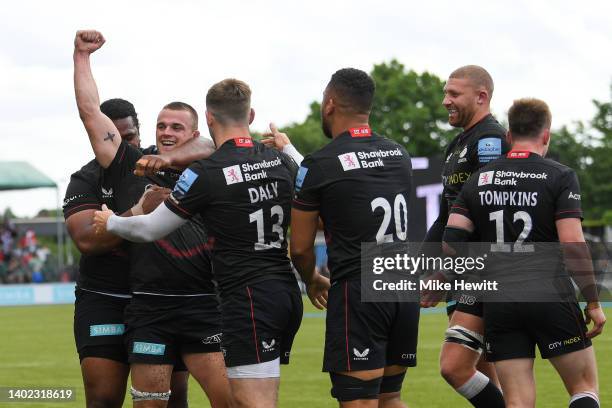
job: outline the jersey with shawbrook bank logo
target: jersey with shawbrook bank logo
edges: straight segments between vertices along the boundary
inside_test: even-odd
[[[305,211],[319,211],[324,224],[332,282],[360,275],[361,242],[375,242],[382,243],[407,240],[409,198],[412,191],[412,171],[410,157],[404,148],[397,143],[373,133],[368,127],[360,127],[344,132],[318,151],[306,157],[302,163],[296,179],[296,191],[293,203],[294,208]]]
[[[451,212],[463,215],[471,219],[474,223],[481,241],[486,242],[499,242],[502,249],[502,243],[511,243],[516,250],[518,242],[519,250],[525,242],[559,242],[555,221],[564,218],[582,218],[580,189],[577,177],[574,171],[568,167],[530,152],[522,151],[512,151],[506,156],[484,167],[470,178],[452,207]]]
[[[197,161],[184,171],[174,190],[165,203],[170,210],[185,219],[201,214],[207,226],[212,246],[214,273],[223,294],[257,282],[272,279],[295,281],[288,257],[286,235],[290,217],[290,206],[293,189],[293,179],[297,166],[289,156],[247,138],[235,138],[224,143],[206,160]]]

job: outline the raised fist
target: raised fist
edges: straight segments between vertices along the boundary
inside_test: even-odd
[[[76,33],[74,44],[75,46],[75,51],[80,52],[86,52],[90,54],[101,48],[105,41],[104,37],[100,32],[93,30],[81,30]]]

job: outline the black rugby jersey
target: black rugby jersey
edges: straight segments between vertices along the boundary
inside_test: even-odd
[[[324,225],[328,256],[328,262],[332,282],[360,276],[361,242],[383,243],[407,240],[409,200],[413,190],[411,160],[405,149],[397,143],[373,133],[367,126],[344,132],[318,151],[306,157],[302,163],[296,179],[296,192],[292,207],[305,211],[318,210]]]
[[[165,203],[170,210],[185,219],[201,214],[207,227],[212,247],[214,273],[222,294],[268,279],[295,280],[287,253],[286,233],[290,220],[291,199],[293,190],[293,178],[298,165],[288,156],[248,138],[235,138],[224,143],[208,159],[197,161],[184,171],[174,190]]]
[[[132,292],[138,294],[181,295],[210,294],[215,292],[211,268],[208,237],[201,217],[196,217],[165,237],[150,243],[130,243],[131,282]],[[170,169],[160,170],[152,177],[138,177],[133,175],[136,163],[143,153],[126,142],[122,142],[111,165],[107,168],[106,172],[113,187],[120,213],[130,208],[139,200],[147,184],[154,184],[172,189],[180,176],[180,172]]]
[[[509,146],[505,140],[506,130],[489,114],[469,129],[456,136],[445,151],[445,161],[442,174],[443,189],[438,218],[427,233],[426,242],[441,242],[444,228],[447,222],[450,208],[453,202],[472,173],[509,151]]]
[[[576,174],[572,169],[557,162],[543,158],[535,153],[524,151],[511,151],[504,157],[478,171],[466,184],[451,209],[451,213],[458,213],[470,218],[479,229],[477,234],[483,242],[516,242],[519,237],[525,242],[558,242],[558,238],[555,221],[564,218],[582,218],[580,188]],[[499,236],[496,226],[503,220],[503,236]],[[503,212],[503,217],[496,215]]]
[[[538,263],[538,257],[544,264],[543,268],[549,269],[548,265],[552,260],[561,262],[559,248],[555,245],[541,245],[536,243],[559,242],[555,221],[564,218],[582,218],[580,187],[575,172],[566,166],[527,151],[511,151],[507,155],[484,167],[468,180],[451,209],[451,213],[458,213],[471,219],[475,226],[475,233],[479,241],[492,243],[486,250],[498,259],[497,263],[490,263],[487,269],[488,273],[529,268],[537,273],[537,269],[543,265]]]
[[[130,293],[129,277],[129,260],[125,244],[104,254],[92,255],[82,254],[79,263],[79,274],[77,280],[77,286],[83,289],[112,294],[126,295]],[[66,192],[63,205],[63,211],[65,219],[81,211],[89,209],[100,210],[102,204],[106,204],[110,209],[116,210],[113,187],[104,176],[104,172],[96,160],[92,160],[76,172],[72,174]]]

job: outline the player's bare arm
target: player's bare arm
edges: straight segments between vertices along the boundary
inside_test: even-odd
[[[189,166],[194,161],[207,158],[214,153],[215,149],[214,143],[209,139],[200,136],[190,140],[184,144],[168,152],[158,155],[144,155],[136,164],[136,168],[133,173],[138,176],[151,175],[161,169],[170,167],[182,170]]]
[[[90,55],[99,49],[105,43],[105,39],[100,32],[93,30],[83,30],[76,33],[74,44],[74,82],[75,94],[79,115],[84,125],[97,160],[102,167],[107,168],[111,163],[121,142],[121,138],[119,132],[111,120],[101,112],[98,91],[90,66]]]
[[[291,259],[295,267],[306,284],[308,295],[313,305],[319,309],[324,309],[327,304],[327,296],[330,285],[329,279],[321,275],[315,270],[316,260],[314,250],[314,243],[319,222],[319,211],[303,211],[293,208],[291,215],[291,232],[290,249]]]
[[[94,255],[108,252],[122,243],[124,239],[105,230],[100,230],[96,228],[95,219],[95,214],[98,210],[88,209],[76,213],[67,218],[66,225],[69,233],[81,253],[89,255]],[[162,202],[167,198],[170,193],[169,189],[157,186],[154,186],[146,191],[136,205],[119,216],[124,217],[128,217],[150,213]],[[103,204],[102,211],[108,214],[114,213]]]
[[[565,218],[556,221],[556,226],[559,239],[562,245],[564,259],[568,271],[588,303],[585,310],[586,320],[588,325],[592,321],[594,326],[586,335],[590,338],[594,337],[602,333],[606,318],[598,298],[597,288],[593,271],[593,265],[589,249],[585,242],[580,219],[576,218]]]
[[[110,233],[106,233],[96,234],[94,227],[94,219],[95,209],[87,209],[76,213],[70,216],[66,220],[66,226],[70,236],[81,253],[87,255],[93,255],[105,253],[118,246],[124,239]]]

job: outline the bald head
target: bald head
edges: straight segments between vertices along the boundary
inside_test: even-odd
[[[493,80],[489,73],[483,68],[479,66],[475,65],[467,65],[457,69],[450,74],[449,78],[464,79],[469,80],[474,88],[478,89],[482,88],[486,90],[489,96],[489,100],[491,99],[494,88]]]

